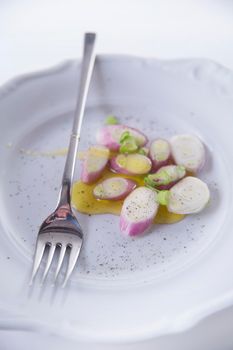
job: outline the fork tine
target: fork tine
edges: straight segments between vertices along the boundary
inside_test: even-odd
[[[36,245],[34,260],[32,273],[31,278],[29,284],[30,285],[32,285],[34,278],[35,277],[39,267],[44,253],[45,247],[45,243],[40,241],[38,238]]]
[[[56,244],[51,244],[51,247],[50,245],[48,256],[46,265],[42,279],[42,285],[45,280],[47,275],[52,262],[52,261],[56,247]]]
[[[78,258],[81,247],[81,244],[76,244],[72,246],[71,247],[69,259],[67,271],[65,276],[64,281],[62,285],[62,289],[63,288],[65,287],[70,276],[73,270],[75,265]]]
[[[57,268],[55,274],[54,282],[55,284],[58,275],[61,268],[64,257],[66,251],[66,247],[65,245],[61,245],[61,247],[58,261],[57,266]]]

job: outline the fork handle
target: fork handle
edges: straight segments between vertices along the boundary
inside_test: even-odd
[[[81,74],[79,90],[77,102],[75,110],[72,131],[70,138],[69,146],[63,175],[61,188],[59,197],[58,206],[69,204],[70,206],[71,190],[71,186],[75,167],[77,150],[80,140],[80,135],[81,129],[87,97],[89,87],[94,65],[95,57],[94,49],[95,45],[96,35],[95,33],[86,33],[84,39],[84,46],[82,63],[81,70]]]

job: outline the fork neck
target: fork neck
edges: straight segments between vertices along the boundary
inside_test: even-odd
[[[60,206],[65,206],[70,208],[71,206],[71,182],[68,180],[64,180],[62,183],[58,200],[58,203],[57,208],[62,207]]]

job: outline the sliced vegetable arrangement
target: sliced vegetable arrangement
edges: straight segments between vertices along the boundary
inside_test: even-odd
[[[197,213],[204,209],[210,198],[210,193],[207,185],[197,177],[197,173],[203,166],[205,162],[205,148],[200,139],[193,135],[175,135],[169,141],[159,137],[149,143],[147,138],[141,131],[119,123],[115,116],[109,116],[106,121],[106,125],[97,133],[97,140],[98,144],[89,148],[85,155],[82,166],[81,181],[86,184],[94,184],[93,197],[100,202],[108,202],[110,206],[111,201],[122,203],[120,217],[120,230],[127,235],[132,236],[144,233],[153,223],[162,205],[170,213],[187,215]],[[107,178],[103,176],[105,170],[113,175]]]

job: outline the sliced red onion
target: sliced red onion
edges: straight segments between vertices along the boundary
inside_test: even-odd
[[[152,163],[151,165],[151,160],[147,157],[143,155],[136,153],[135,154],[123,155],[125,154],[120,154],[110,159],[110,165],[112,170],[118,173],[125,174],[138,175],[147,174],[151,169]]]
[[[180,181],[169,190],[168,202],[167,207],[169,211],[178,214],[193,214],[202,211],[209,201],[210,197],[210,193],[208,187],[204,182],[199,179],[195,177],[190,176],[185,178]]]
[[[161,138],[155,140],[151,143],[150,148],[149,154],[152,161],[153,167],[153,171],[157,171],[159,168],[168,164],[170,164],[169,163],[171,159],[171,148],[169,142],[163,139],[159,139]]]
[[[155,217],[157,213],[159,205],[156,201],[156,192],[146,187],[137,187],[125,200],[121,211],[120,220],[120,228],[123,233],[130,236],[133,236],[144,233],[152,224]]]
[[[108,148],[101,146],[97,145],[97,146],[90,147],[86,155],[82,165],[81,180],[85,183],[91,183],[96,181],[100,177],[108,162],[109,157],[110,153]]]
[[[192,135],[184,134],[182,135],[177,135],[172,137],[170,141],[171,144],[172,156],[174,160],[177,165],[181,165],[185,167],[187,171],[193,172],[195,173],[202,168],[205,162],[205,149],[203,144],[198,137]]]
[[[147,142],[148,140],[146,136],[138,130],[134,128],[129,127],[125,125],[110,125],[103,127],[97,134],[97,141],[98,143],[107,147],[111,150],[116,151],[118,151],[120,147],[120,139],[122,134],[127,131],[131,134],[130,135],[134,137],[136,141],[138,146],[140,147],[144,146]]]
[[[93,191],[93,195],[98,199],[107,200],[119,200],[124,198],[136,187],[136,183],[134,181],[127,179],[119,177],[113,177],[107,179],[103,181],[97,185],[96,186]]]

